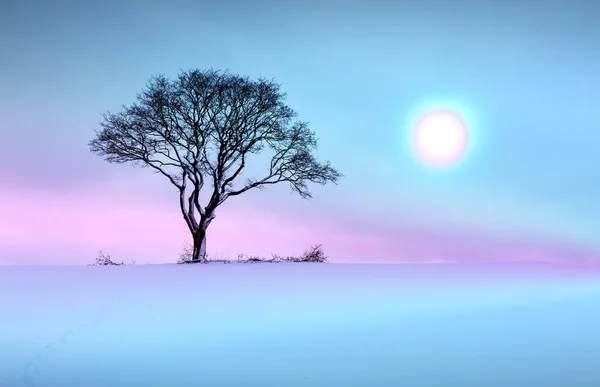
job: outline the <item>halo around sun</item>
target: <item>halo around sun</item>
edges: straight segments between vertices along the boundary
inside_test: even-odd
[[[468,105],[459,101],[455,98],[447,99],[438,98],[421,101],[412,108],[405,117],[405,128],[403,138],[403,146],[416,162],[434,169],[447,171],[455,169],[463,163],[467,157],[471,157],[475,147],[480,140],[475,137],[476,131],[475,115]]]
[[[420,159],[425,163],[437,166],[443,166],[453,164],[461,159],[467,149],[468,143],[468,133],[464,123],[456,114],[446,110],[435,110],[426,113],[419,121],[414,129],[413,136],[413,145]]]

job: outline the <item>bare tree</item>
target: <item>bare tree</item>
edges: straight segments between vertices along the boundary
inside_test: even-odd
[[[306,183],[325,184],[329,182],[337,183],[341,175],[329,162],[319,163],[312,154],[317,145],[314,132],[310,131],[306,122],[296,120],[297,113],[285,104],[286,95],[280,91],[280,85],[271,80],[261,79],[255,80],[213,69],[182,71],[174,81],[161,75],[152,77],[141,94],[136,95],[138,101],[116,113],[106,112],[94,139],[89,144],[91,151],[112,163],[127,163],[151,168],[168,179],[178,192],[181,212],[193,239],[192,262],[206,262],[206,230],[215,217],[215,209],[230,197],[239,195],[251,189],[288,181],[292,190],[305,199],[312,197]],[[245,178],[243,184],[236,184],[242,177],[250,155],[260,153],[264,150],[270,150],[272,155],[261,178]],[[201,205],[200,194],[206,183],[210,186],[206,205]]]

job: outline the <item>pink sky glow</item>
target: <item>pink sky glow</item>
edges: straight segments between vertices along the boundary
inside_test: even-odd
[[[118,261],[145,263],[175,262],[185,241],[189,240],[186,227],[180,216],[175,203],[159,201],[154,198],[137,197],[132,193],[98,190],[81,192],[39,192],[5,191],[0,194],[0,215],[4,219],[0,224],[0,262],[4,264],[85,264],[93,262],[100,248]],[[332,262],[375,262],[520,261],[536,261],[591,258],[590,254],[572,252],[546,244],[530,242],[525,243],[469,234],[412,227],[387,220],[380,223],[353,221],[339,217],[334,211],[327,213],[317,223],[305,216],[290,216],[290,211],[278,213],[260,208],[237,206],[233,208],[224,206],[209,229],[208,250],[214,257],[236,259],[238,252],[268,256],[272,253],[283,255],[297,255],[313,244],[322,243]]]

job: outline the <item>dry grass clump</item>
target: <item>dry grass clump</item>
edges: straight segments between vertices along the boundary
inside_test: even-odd
[[[99,250],[99,255],[96,259],[94,264],[91,265],[98,266],[117,266],[124,265],[124,262],[114,262],[110,254],[106,254],[101,250]]]
[[[313,246],[299,257],[288,256],[284,257],[273,253],[271,258],[265,258],[244,253],[238,254],[236,263],[268,263],[291,262],[307,262],[322,263],[327,262],[328,257],[325,254],[321,244]],[[187,242],[177,262],[179,264],[195,263],[192,259],[193,246]],[[207,256],[208,263],[222,263],[227,264],[232,262],[232,260],[220,258],[221,259],[212,258]]]

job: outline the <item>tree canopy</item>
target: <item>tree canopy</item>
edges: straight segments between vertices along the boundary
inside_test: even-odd
[[[174,81],[162,75],[152,77],[142,92],[138,94],[136,102],[116,113],[106,112],[95,137],[89,144],[91,151],[112,163],[128,163],[149,168],[166,177],[179,193],[179,202],[182,214],[190,231],[194,237],[195,259],[204,259],[206,228],[215,217],[215,209],[230,197],[237,196],[251,189],[287,182],[292,190],[304,198],[312,197],[307,183],[325,184],[329,182],[337,183],[342,175],[327,162],[318,162],[313,153],[317,146],[317,139],[306,122],[297,120],[297,113],[285,104],[286,96],[275,81],[264,79],[252,80],[247,77],[212,69],[182,71]],[[239,181],[251,155],[270,150],[271,157],[262,176],[245,178],[244,182]],[[200,193],[207,183],[211,186],[208,202],[203,205],[200,201]]]

